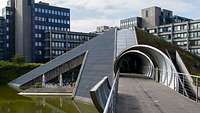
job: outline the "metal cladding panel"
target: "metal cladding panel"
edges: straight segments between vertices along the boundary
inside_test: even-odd
[[[131,46],[139,44],[137,42],[136,34],[135,33],[135,29],[133,30],[124,29],[117,32],[117,56],[123,51],[126,49],[130,48]]]
[[[113,63],[114,57],[115,39],[115,31],[114,29],[110,31],[105,33],[95,40],[92,40],[88,45],[88,50],[89,50],[87,58],[82,73],[80,80],[80,82],[77,88],[77,91],[75,95],[76,96],[88,98],[90,98],[89,92],[91,88],[103,78],[104,77],[109,75],[110,81],[113,74]]]
[[[44,65],[37,68],[31,71],[16,79],[10,82],[11,86],[13,84],[17,84],[18,87],[19,85],[19,87],[28,82],[36,78],[57,67],[73,59],[74,58],[75,58],[85,53],[86,51],[86,49],[80,48],[77,48],[73,49],[73,50],[66,53],[58,57]]]
[[[114,29],[110,31],[98,36],[87,42],[58,57],[44,65],[39,67],[20,77],[15,80],[11,81],[9,84],[14,86],[15,87],[19,87],[32,80],[61,65],[83,54],[87,51],[88,51],[87,61],[85,62],[85,66],[83,70],[82,76],[80,81],[81,81],[77,91],[78,91],[78,95],[89,97],[89,92],[90,88],[100,80],[101,80],[104,75],[107,74],[112,74],[113,67],[114,41],[114,35],[115,31]],[[85,92],[84,91],[88,93],[85,95],[81,92]],[[83,89],[82,86],[86,86]],[[87,81],[92,81],[91,83]]]

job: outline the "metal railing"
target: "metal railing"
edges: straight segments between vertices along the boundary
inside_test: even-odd
[[[111,86],[110,85],[109,81],[108,76],[106,76],[94,86],[91,88],[90,93],[91,98],[95,106],[100,113],[117,113],[115,112],[116,110],[116,101],[118,89],[119,75],[119,70],[116,75],[115,74],[114,79]]]
[[[104,109],[103,113],[116,113],[116,102],[118,90],[119,76],[119,71],[118,71],[114,79],[111,89],[109,96],[107,100],[106,105]]]
[[[199,93],[200,81],[200,76],[192,75],[184,73],[168,72],[165,70],[160,69],[156,68],[153,70],[155,71],[155,75],[157,76],[156,74],[160,74],[162,73],[166,74],[165,80],[161,80],[162,79],[163,78],[158,78],[161,79],[158,81],[156,81],[167,86],[171,88],[170,84],[173,80],[174,83],[173,85],[174,85],[173,89],[177,92],[197,102],[199,102],[199,95],[200,97]],[[171,78],[167,75],[171,75],[172,76]]]

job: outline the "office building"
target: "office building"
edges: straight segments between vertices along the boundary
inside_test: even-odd
[[[32,52],[33,50],[31,57],[32,55],[32,61],[35,62],[42,62],[44,61],[45,49],[45,32],[53,30],[55,31],[59,31],[63,32],[70,31],[70,9],[51,6],[47,3],[40,2],[34,4],[32,19],[32,41]]]
[[[13,55],[23,56],[27,62],[43,62],[44,55],[45,48],[44,50],[45,38],[45,32],[51,30],[60,31],[67,32],[65,31],[70,31],[70,9],[61,7],[51,6],[50,4],[42,2],[37,3],[36,4],[34,0],[8,0],[7,5],[2,11],[3,19],[4,35],[2,39],[3,41],[3,47],[0,48],[5,51],[2,54],[3,57],[2,60],[9,60],[15,56]],[[42,46],[36,46],[38,42]]]
[[[15,0],[15,54],[18,55],[23,56],[27,62],[31,62],[32,58],[32,49],[31,51],[32,43],[32,18],[31,18],[33,14],[32,9],[34,5],[34,0]]]
[[[106,26],[97,26],[95,34],[96,33],[101,34],[107,31],[108,31],[114,27]]]
[[[165,40],[174,44],[175,44],[183,49],[191,52],[192,53],[196,54],[200,56],[200,20],[194,20],[196,21],[191,21],[179,23],[170,24],[159,26],[148,28],[147,27],[146,31],[152,34],[156,35]]]
[[[134,29],[134,27],[137,27],[141,28],[142,26],[142,18],[140,17],[130,17],[132,18],[128,18],[126,19],[120,20],[120,28],[125,29]]]
[[[0,59],[4,59],[4,55],[5,49],[4,51],[5,45],[4,41],[5,39],[5,27],[4,23],[5,25],[5,21],[4,17],[0,17]]]
[[[175,15],[173,15],[173,11],[168,10],[166,9],[162,9],[159,7],[152,7],[148,8],[142,9],[142,18],[141,16],[142,23],[137,21],[136,20],[134,24],[129,24],[132,22],[127,21],[130,20],[129,18],[124,20],[128,20],[126,21],[124,22],[122,19],[120,22],[120,28],[124,29],[133,29],[134,27],[138,27],[137,24],[141,26],[140,28],[145,30],[150,33],[160,37],[161,38],[171,43],[175,44],[185,50],[189,51],[194,54],[196,54],[200,56],[200,20],[193,20],[188,18]],[[135,18],[137,17],[132,17]]]
[[[44,47],[41,48],[44,48],[44,54],[42,55],[45,62],[53,59],[76,47],[93,38],[94,37],[98,36],[97,35],[93,33],[84,33],[80,32],[62,31],[46,31],[45,34]],[[35,45],[38,46],[42,46],[42,44],[38,42],[36,42]]]
[[[176,15],[174,15],[173,18],[173,23],[179,23],[188,21],[192,21],[192,19],[188,19],[188,18]]]
[[[147,8],[141,10],[141,17],[133,17],[120,20],[120,28],[125,29],[133,29],[135,27],[143,28],[147,28],[162,25],[174,23],[177,23],[189,21],[191,21],[193,20],[185,17],[182,17],[177,15],[173,15],[173,11],[171,11],[166,9],[162,9],[159,7],[153,6],[155,7],[151,7]]]
[[[4,9],[3,7],[2,14],[5,20],[4,26],[5,30],[4,43],[4,59],[9,59],[13,58],[13,57],[15,53],[15,12],[12,5],[11,1],[8,1],[7,5]]]

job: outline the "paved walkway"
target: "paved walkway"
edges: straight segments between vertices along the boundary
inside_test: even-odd
[[[119,80],[119,92],[117,104],[117,113],[200,113],[200,104],[198,104],[179,94],[172,90],[167,87],[148,79],[140,78],[135,78],[121,77]]]

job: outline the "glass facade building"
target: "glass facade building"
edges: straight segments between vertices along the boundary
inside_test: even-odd
[[[4,55],[5,49],[4,50],[5,46],[5,42],[4,44],[5,36],[5,21],[4,17],[0,17],[0,59],[4,59]]]
[[[150,28],[147,28],[146,31],[152,34],[156,35],[165,40],[174,44],[175,44],[185,50],[190,51],[190,52],[199,56],[200,56],[200,20],[196,20],[194,21],[190,21],[179,23],[170,24],[159,26],[154,27]]]
[[[34,4],[32,12],[32,52],[33,50],[32,57],[32,62],[41,62],[46,61],[44,57],[46,51],[45,48],[45,33],[48,31],[59,31],[63,32],[70,31],[70,9],[51,6],[47,3],[40,2]]]
[[[44,54],[43,56],[45,60],[43,61],[48,61],[53,59],[76,47],[93,38],[94,37],[96,37],[96,34],[92,33],[73,32],[67,31],[55,31],[52,30],[45,32],[44,50]],[[36,41],[35,46],[40,46],[43,44],[39,42],[37,42]]]
[[[15,51],[15,25],[14,27],[15,23],[15,14],[14,10],[10,5],[9,3],[11,2],[8,2],[7,7],[3,8],[2,13],[3,16],[5,20],[4,26],[5,30],[4,43],[4,59],[10,59],[14,57]]]
[[[8,0],[7,5],[4,9],[3,7],[2,13],[3,17],[0,18],[0,33],[0,48],[2,51],[0,54],[0,59],[3,60],[10,60],[16,55],[24,56],[27,62],[44,62],[45,60],[44,56],[45,54],[45,33],[52,30],[56,31],[65,32],[70,31],[70,9],[50,5],[47,3],[41,2],[37,3],[36,4],[34,0]]]
[[[128,18],[126,19],[120,20],[120,28],[125,29],[134,29],[132,28],[137,27],[141,28],[142,26],[142,18],[140,17],[130,17],[132,18]]]
[[[173,11],[165,9],[160,8],[160,7],[155,6],[153,7],[146,8],[141,10],[141,17],[133,17],[120,20],[120,28],[125,29],[133,29],[135,27],[143,28],[147,28],[157,26],[169,24],[173,23],[177,23],[189,21],[192,21],[192,19],[175,15],[173,15]]]

